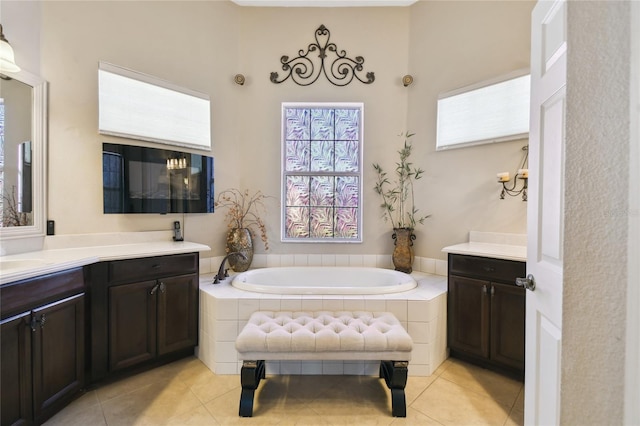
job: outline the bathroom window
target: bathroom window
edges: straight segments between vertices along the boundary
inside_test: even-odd
[[[202,93],[173,84],[156,77],[100,61],[98,72],[98,129],[101,134],[189,147],[207,151],[211,150],[210,100],[208,94]]]
[[[362,224],[361,199],[362,191],[363,103],[282,103],[282,240],[288,242],[362,242]]]
[[[492,143],[527,138],[529,130],[530,76],[527,70],[520,70],[510,74],[442,94],[438,98],[437,113],[436,150],[442,150],[470,146],[487,143]]]

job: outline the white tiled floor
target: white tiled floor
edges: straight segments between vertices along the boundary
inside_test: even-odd
[[[430,377],[409,377],[406,388],[407,406],[407,418],[392,418],[389,391],[382,380],[372,376],[292,376],[286,375],[268,376],[261,383],[255,397],[254,418],[242,418],[237,415],[241,388],[239,375],[215,375],[195,357],[190,357],[88,392],[44,424],[49,426],[150,425],[226,425],[231,424],[276,425],[472,425],[523,425],[523,383],[450,358]]]

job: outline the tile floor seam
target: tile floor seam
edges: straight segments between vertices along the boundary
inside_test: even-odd
[[[469,387],[463,385],[452,380],[448,379],[444,377],[439,377],[439,378],[455,385],[465,390],[465,391],[472,392],[477,395],[487,398],[491,399],[501,406],[506,408],[511,409],[517,400],[517,394],[514,401],[511,405],[500,401],[491,395],[479,392]]]
[[[104,421],[105,426],[109,426],[107,420],[102,403],[102,402],[99,397],[97,391],[93,391],[96,392],[96,398],[98,402],[98,405],[100,409],[100,412]]]
[[[438,380],[442,378],[438,376],[432,381],[423,388],[420,392],[411,402],[407,404],[407,408],[411,406],[419,400],[420,396],[421,396]]]

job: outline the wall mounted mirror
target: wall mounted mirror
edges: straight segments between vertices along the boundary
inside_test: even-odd
[[[47,113],[47,82],[41,78],[25,71],[0,76],[0,209],[1,214],[0,229],[0,240],[40,236],[45,235],[46,209],[46,155],[47,143],[46,139]]]

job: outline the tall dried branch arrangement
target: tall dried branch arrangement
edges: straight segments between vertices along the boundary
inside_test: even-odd
[[[30,213],[20,212],[18,208],[18,204],[16,198],[16,187],[12,185],[11,195],[9,196],[3,195],[2,216],[2,227],[27,226],[30,224]]]
[[[231,188],[220,192],[215,203],[215,207],[226,208],[227,210],[225,217],[228,221],[227,225],[229,229],[238,228],[248,228],[254,238],[256,238],[256,232],[258,232],[266,250],[270,250],[269,249],[266,227],[260,215],[266,213],[266,207],[264,203],[266,199],[271,197],[263,194],[260,190],[250,195],[249,190],[241,191],[235,188]]]

